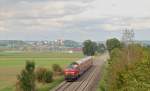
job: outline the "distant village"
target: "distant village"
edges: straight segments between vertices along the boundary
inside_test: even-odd
[[[60,40],[48,41],[29,41],[13,40],[0,40],[0,51],[64,51],[72,53],[73,52],[77,52],[82,51],[82,43],[70,40],[64,40],[58,39]]]

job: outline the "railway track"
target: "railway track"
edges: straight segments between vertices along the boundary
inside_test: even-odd
[[[106,57],[101,57],[101,58],[95,61],[94,60],[94,65],[87,71],[77,80],[74,82],[68,82],[64,81],[58,86],[51,91],[96,91],[92,88],[95,88],[96,82],[100,81],[99,80],[100,74],[101,71],[100,71],[105,59],[104,58]]]
[[[55,89],[52,91],[61,91],[59,90],[64,91],[65,91],[66,88],[70,86],[73,82],[68,83],[70,82],[65,82],[65,81]]]
[[[51,91],[70,91],[70,90],[72,91],[76,91],[78,88],[79,87],[81,86],[79,85],[83,85],[81,84],[85,82],[87,77],[89,77],[89,76],[91,72],[92,71],[93,71],[95,67],[94,66],[92,67],[80,77],[77,81],[73,82],[68,82],[64,81],[58,86],[54,89]]]

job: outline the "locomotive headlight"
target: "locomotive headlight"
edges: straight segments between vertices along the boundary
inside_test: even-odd
[[[69,74],[69,72],[65,72],[65,74]]]
[[[70,72],[71,74],[75,74],[75,72]]]

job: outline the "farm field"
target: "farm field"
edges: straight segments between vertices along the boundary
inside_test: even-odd
[[[57,52],[0,52],[0,91],[15,91],[12,89],[14,89],[17,75],[24,67],[27,60],[36,62],[35,63],[36,67],[45,67],[49,69],[51,69],[51,66],[54,64],[58,64],[63,68],[73,61],[77,60],[82,57],[83,57],[83,54],[81,53],[75,53],[69,54],[71,53]],[[59,81],[53,83],[55,83],[55,84],[62,80],[62,78],[60,78]],[[45,88],[40,88],[43,89],[44,89]],[[43,91],[45,90],[41,90]]]

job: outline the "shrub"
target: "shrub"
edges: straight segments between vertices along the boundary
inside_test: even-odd
[[[53,73],[50,71],[46,71],[43,75],[43,79],[45,83],[49,83],[52,82]]]
[[[63,74],[62,73],[62,67],[61,69],[60,65],[56,64],[53,64],[52,67],[54,74],[59,75]]]
[[[36,78],[38,82],[45,83],[50,83],[52,80],[53,76],[52,72],[48,70],[45,68],[38,68],[36,71]]]
[[[43,74],[48,70],[45,68],[37,68],[36,73],[36,78],[38,82],[43,82]]]
[[[18,78],[18,82],[16,84],[16,90],[19,91],[17,90],[22,91],[35,91],[35,76],[34,72],[35,66],[34,62],[26,62],[26,65],[24,70],[22,70],[20,74],[19,73],[17,80]]]

